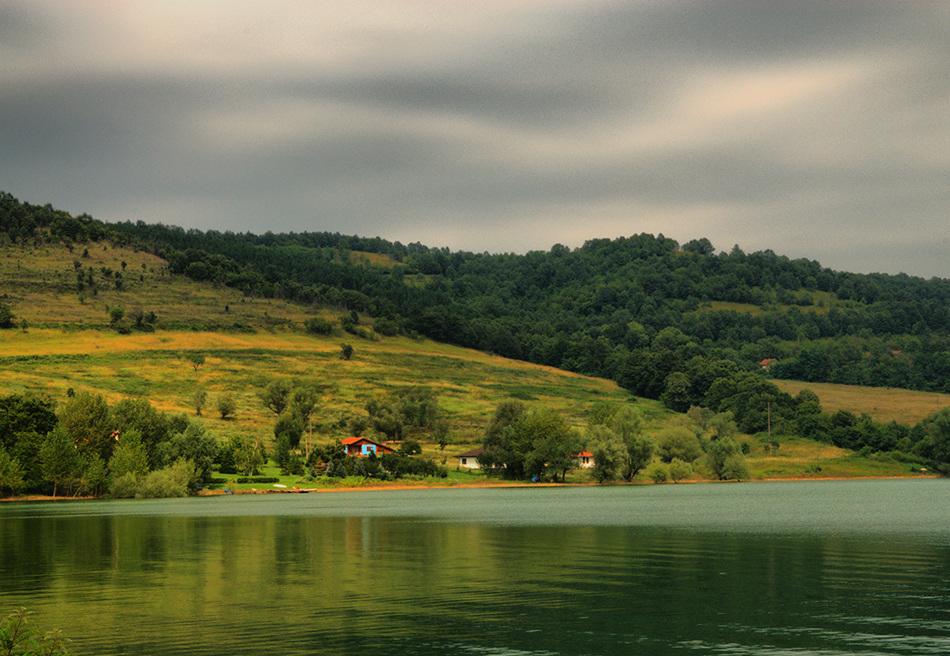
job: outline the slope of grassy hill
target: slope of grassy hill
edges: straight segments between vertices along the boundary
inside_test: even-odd
[[[275,418],[257,396],[272,379],[286,378],[321,391],[313,432],[323,442],[345,437],[347,419],[364,413],[366,401],[409,387],[424,386],[433,390],[450,421],[450,442],[467,447],[476,444],[496,404],[511,398],[563,412],[578,427],[585,425],[588,408],[597,401],[621,404],[636,401],[614,383],[406,336],[384,337],[374,333],[364,317],[361,327],[369,339],[337,330],[331,335],[313,335],[304,330],[304,321],[317,317],[334,323],[341,311],[320,310],[271,299],[254,299],[227,288],[168,274],[165,262],[151,255],[112,245],[97,245],[87,251],[52,245],[31,249],[8,247],[0,250],[0,298],[14,309],[18,328],[0,332],[0,394],[35,392],[63,401],[68,391],[101,394],[111,403],[130,396],[144,396],[161,411],[194,413],[193,395],[200,388],[208,392],[208,403],[201,420],[210,433],[221,439],[236,434],[272,436]],[[233,419],[221,420],[214,411],[214,399],[225,392],[233,395],[238,405]],[[650,422],[661,424],[673,416],[656,402],[643,400],[638,404]],[[156,314],[153,322],[140,331],[129,317],[137,311]],[[341,344],[351,343],[355,353],[350,361],[341,359]],[[110,320],[113,309],[124,309],[123,328]],[[203,355],[206,362],[196,368],[189,358]]]
[[[776,379],[772,381],[781,390],[793,395],[806,388],[816,393],[825,411],[833,413],[842,410],[858,415],[867,414],[875,421],[881,423],[896,422],[912,426],[930,415],[950,406],[950,395],[938,393],[917,391],[895,388],[865,387],[860,386],[825,383],[809,383]]]
[[[309,316],[301,306],[270,299],[253,299],[235,290],[208,284],[195,284],[186,278],[169,274],[166,262],[151,254],[109,244],[96,243],[70,250],[58,244],[30,247],[7,246],[0,249],[0,297],[13,309],[18,323],[25,320],[29,326],[107,327],[110,323],[110,310],[115,307],[123,308],[128,318],[138,309],[145,313],[154,312],[157,318],[156,326],[164,328],[223,329],[239,330],[243,328],[299,323]]]

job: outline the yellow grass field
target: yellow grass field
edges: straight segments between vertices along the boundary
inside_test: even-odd
[[[865,412],[877,422],[886,423],[894,421],[912,426],[931,414],[950,406],[950,395],[890,388],[873,388],[823,383],[807,383],[796,381],[772,380],[779,389],[793,395],[805,388],[811,389],[817,394],[825,411],[832,412],[843,410],[859,415]]]
[[[284,377],[321,390],[321,399],[315,432],[327,440],[345,436],[346,419],[364,413],[363,406],[372,397],[389,395],[402,388],[422,385],[435,390],[451,422],[453,442],[470,443],[477,441],[496,404],[509,398],[520,398],[530,407],[552,408],[567,415],[575,425],[583,427],[590,404],[601,401],[625,404],[634,400],[614,383],[426,341],[399,337],[373,341],[344,337],[315,337],[298,331],[284,330],[254,333],[223,333],[172,331],[125,335],[97,330],[32,329],[0,332],[0,362],[3,368],[0,394],[30,391],[63,401],[69,389],[101,394],[113,403],[128,396],[144,396],[161,411],[194,413],[192,400],[199,387],[206,390],[210,400],[200,420],[213,435],[240,433],[270,436],[275,418],[258,399],[258,393],[271,379]],[[215,416],[213,400],[221,393],[233,393],[239,405],[235,418],[225,421]],[[670,415],[655,402],[638,401],[648,418]],[[354,355],[350,362],[340,359],[342,341],[353,343]],[[196,371],[187,356],[198,352],[207,360]]]

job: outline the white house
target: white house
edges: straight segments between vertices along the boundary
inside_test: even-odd
[[[481,448],[477,448],[455,456],[459,459],[459,467],[462,467],[472,469],[479,469],[480,466],[476,458],[485,450]]]

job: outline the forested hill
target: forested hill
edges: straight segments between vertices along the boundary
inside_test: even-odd
[[[522,255],[457,252],[414,244],[322,233],[251,235],[135,223],[105,224],[85,214],[75,217],[51,207],[31,205],[4,193],[0,197],[1,238],[20,244],[57,239],[78,245],[103,238],[145,249],[167,259],[171,272],[240,289],[247,294],[276,297],[372,314],[378,331],[416,333],[441,341],[616,380],[637,395],[663,399],[671,408],[684,409],[691,405],[722,406],[732,391],[710,387],[715,380],[749,371],[748,385],[759,384],[763,360],[774,377],[950,392],[950,281],[897,275],[838,273],[806,259],[792,260],[769,251],[746,254],[737,247],[718,254],[706,238],[681,244],[660,235],[643,234],[614,239],[595,239],[574,250],[560,245]],[[753,408],[734,408],[744,430],[764,430],[766,404],[782,407],[792,402],[765,389]]]

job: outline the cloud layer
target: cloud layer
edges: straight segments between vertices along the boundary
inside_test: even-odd
[[[707,236],[720,251],[740,247],[815,259],[836,269],[950,277],[950,47],[950,11],[944,3],[706,2],[372,2],[37,2],[0,4],[0,187],[21,198],[113,221],[134,220],[233,231],[331,231],[475,251],[518,252],[648,231],[684,240]]]

